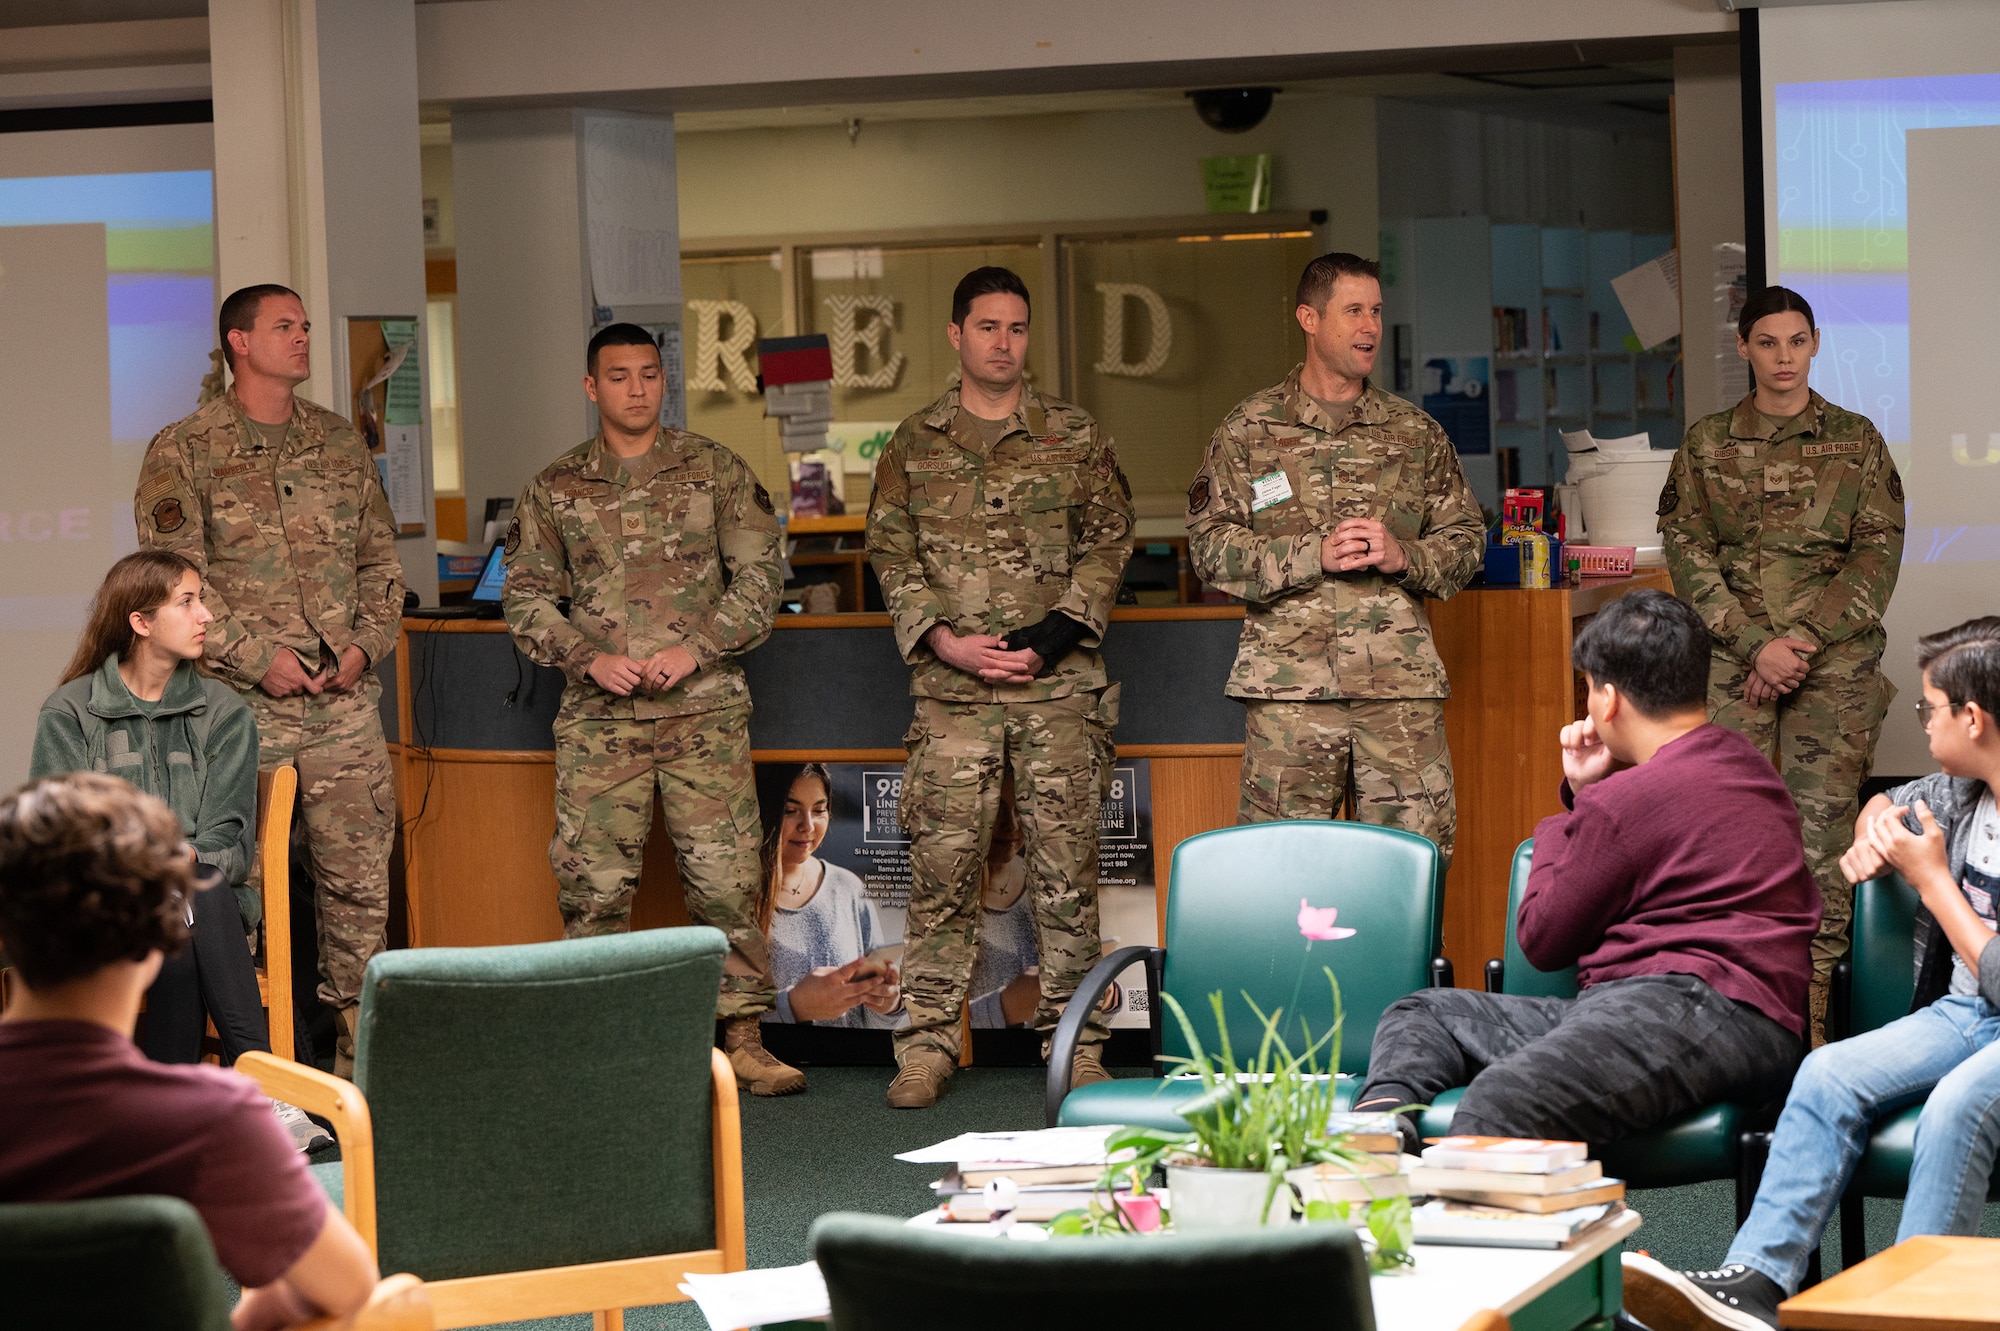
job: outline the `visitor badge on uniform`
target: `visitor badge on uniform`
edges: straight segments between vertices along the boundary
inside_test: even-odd
[[[1271,507],[1293,497],[1293,492],[1287,475],[1281,469],[1252,480],[1253,512]]]

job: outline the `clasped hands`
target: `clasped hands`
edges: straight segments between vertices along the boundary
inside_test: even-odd
[[[367,654],[358,646],[350,645],[341,651],[337,668],[325,668],[316,672],[308,672],[299,657],[289,649],[280,648],[258,687],[270,697],[285,698],[303,694],[316,696],[324,691],[345,692],[355,688],[368,664]]]
[[[902,1003],[899,975],[896,966],[864,956],[843,965],[816,968],[798,980],[787,993],[794,1020],[801,1022],[835,1020],[860,1005],[885,1015],[894,1012]]]
[[[1773,639],[1759,651],[1743,687],[1743,698],[1753,706],[1761,706],[1797,689],[1809,673],[1810,665],[1806,658],[1815,650],[1813,643],[1787,636]]]
[[[698,670],[698,663],[684,646],[677,645],[665,649],[642,661],[614,653],[601,653],[587,666],[586,674],[602,688],[616,696],[629,696],[642,685],[648,691],[663,692],[670,690]]]
[[[1043,665],[1042,657],[1032,649],[1006,650],[1004,637],[990,634],[957,634],[948,625],[940,623],[932,627],[925,636],[926,645],[946,664],[991,683],[1002,684],[1024,684],[1032,682]]]
[[[1341,521],[1320,543],[1320,562],[1322,570],[1329,573],[1347,572],[1372,567],[1384,574],[1396,574],[1409,567],[1408,555],[1379,519],[1351,518]]]

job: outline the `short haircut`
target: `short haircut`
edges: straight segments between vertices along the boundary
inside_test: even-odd
[[[1805,298],[1794,290],[1780,286],[1769,286],[1749,297],[1740,313],[1737,328],[1738,336],[1747,342],[1754,325],[1765,317],[1786,312],[1797,312],[1803,316],[1809,329],[1816,330],[1817,326],[1811,306]]]
[[[225,356],[233,369],[234,353],[227,336],[232,330],[249,332],[253,327],[264,300],[268,297],[287,296],[304,303],[296,292],[285,286],[273,283],[263,283],[239,289],[224,298],[218,314],[218,337]]]
[[[616,346],[644,346],[659,350],[659,341],[643,327],[627,322],[610,324],[597,332],[590,340],[587,350],[587,373],[594,377],[597,370],[598,355],[602,348]]]
[[[990,294],[1011,294],[1019,297],[1032,314],[1031,302],[1028,291],[1022,279],[1010,269],[997,266],[985,266],[968,272],[958,283],[953,294],[950,323],[962,326],[974,301],[979,297]]]
[[[25,785],[0,801],[0,942],[30,988],[44,988],[87,976],[114,962],[143,960],[153,949],[175,954],[187,943],[186,901],[195,884],[195,873],[179,819],[165,803],[118,778],[88,771],[43,778]]]
[[[1308,306],[1317,312],[1324,309],[1330,299],[1336,280],[1342,276],[1365,277],[1379,282],[1381,275],[1380,263],[1346,252],[1332,252],[1313,259],[1303,271],[1297,284],[1295,306]]]
[[[1918,639],[1916,656],[1920,669],[1928,675],[1930,683],[1956,705],[1973,702],[1991,716],[2000,716],[2000,617],[1985,616]]]
[[[1711,659],[1711,642],[1708,630],[1690,605],[1661,590],[1641,589],[1617,598],[1591,619],[1573,641],[1572,664],[1587,674],[1594,686],[1612,685],[1643,715],[1655,719],[1705,706]]]

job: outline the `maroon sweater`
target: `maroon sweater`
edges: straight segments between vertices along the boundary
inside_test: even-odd
[[[1751,1005],[1803,1038],[1805,996],[1811,972],[1809,948],[1821,915],[1818,891],[1804,864],[1800,822],[1793,801],[1769,760],[1741,735],[1711,723],[1662,746],[1648,762],[1605,778],[1574,794],[1563,786],[1564,813],[1544,819],[1536,829],[1531,875],[1519,909],[1516,934],[1523,954],[1538,968],[1552,971],[1576,963],[1581,987],[1632,976],[1671,973],[1694,975],[1731,1000]]]

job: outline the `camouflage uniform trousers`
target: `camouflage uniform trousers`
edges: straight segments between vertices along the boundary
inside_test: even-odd
[[[744,702],[693,715],[647,720],[558,718],[556,725],[556,831],[549,848],[567,939],[628,931],[657,787],[690,915],[696,922],[722,930],[730,943],[716,1014],[725,1018],[761,1016],[776,1004],[766,937],[757,924],[761,891],[760,825],[749,746],[750,704]]]
[[[1773,762],[1790,791],[1800,814],[1806,865],[1822,895],[1822,918],[1811,948],[1813,975],[1809,991],[1809,1015],[1813,1046],[1823,1043],[1826,1005],[1833,966],[1846,950],[1854,891],[1839,868],[1839,860],[1852,844],[1860,787],[1872,767],[1874,749],[1893,689],[1879,671],[1880,646],[1874,643],[1859,651],[1837,644],[1817,654],[1806,680],[1793,692],[1760,707],[1751,707],[1741,696],[1750,670],[1732,655],[1717,650],[1712,657],[1709,704],[1712,720],[1747,737]]]
[[[1356,821],[1414,832],[1436,843],[1447,868],[1455,847],[1456,816],[1453,780],[1440,699],[1346,699],[1322,701],[1246,700],[1246,734],[1238,824],[1287,819],[1334,819],[1350,808]]]
[[[959,703],[917,698],[899,804],[899,822],[908,839],[912,881],[901,982],[910,1024],[896,1034],[897,1051],[936,1049],[956,1059],[960,1052],[960,1022],[976,959],[984,869],[1007,772],[1011,767],[1039,957],[1040,998],[1032,1023],[1048,1039],[1074,991],[1100,958],[1097,887],[1099,814],[1112,775],[1118,686],[1045,701],[1009,703]],[[1093,1013],[1080,1038],[1086,1044],[1103,1043],[1110,1034],[1100,1015]]]
[[[318,997],[337,1012],[358,1004],[366,965],[385,946],[389,896],[389,870],[397,823],[395,785],[379,714],[380,682],[373,670],[364,671],[360,684],[348,692],[274,698],[255,688],[244,693],[258,726],[260,771],[291,764],[298,769],[298,799],[292,844],[302,844],[314,886],[321,978]]]

